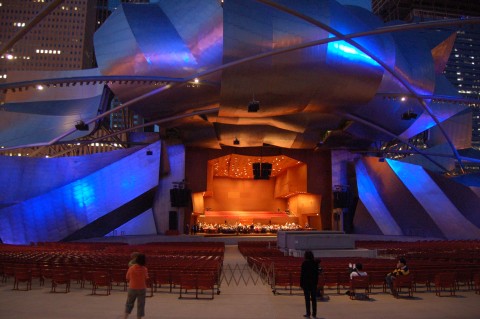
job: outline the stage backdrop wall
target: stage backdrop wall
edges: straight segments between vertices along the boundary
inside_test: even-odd
[[[203,192],[207,190],[207,162],[212,159],[234,153],[241,155],[260,156],[267,156],[284,155],[299,160],[307,165],[307,192],[313,194],[317,194],[322,196],[320,215],[322,220],[323,229],[331,229],[332,201],[332,182],[331,157],[329,151],[320,151],[291,149],[269,148],[243,148],[225,147],[219,150],[209,149],[191,148],[187,147],[185,159],[185,176],[192,192]]]
[[[277,212],[278,210],[283,211],[287,208],[286,199],[274,199],[275,177],[268,180],[238,179],[219,177],[214,178],[213,192],[214,196],[205,198],[205,207],[211,208],[211,210],[238,211],[266,211]]]

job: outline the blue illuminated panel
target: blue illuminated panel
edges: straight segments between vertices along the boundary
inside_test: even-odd
[[[328,54],[336,56],[353,62],[354,63],[365,63],[370,64],[376,66],[381,66],[369,56],[352,45],[342,40],[328,43]]]
[[[398,177],[409,190],[415,198],[423,207],[445,236],[447,239],[467,239],[480,237],[480,230],[463,216],[460,211],[456,208],[450,200],[441,190],[438,186],[430,177],[421,166],[414,165],[392,160],[386,160]]]
[[[5,243],[20,244],[26,244],[30,242],[47,241],[58,241],[140,195],[158,185],[159,173],[160,149],[159,142],[149,147],[154,156],[147,155],[144,149],[130,155],[83,178],[45,194],[30,199],[18,204],[0,210],[0,236]]]
[[[377,225],[384,235],[403,235],[402,231],[383,202],[370,177],[363,162],[359,160],[356,164],[357,186],[360,199],[370,214],[377,224]]]

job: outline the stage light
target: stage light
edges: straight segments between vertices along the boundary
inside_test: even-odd
[[[234,145],[240,145],[240,142],[236,137],[233,142]]]
[[[260,106],[259,101],[252,100],[248,105],[248,112],[258,112]]]
[[[75,126],[76,129],[80,131],[88,131],[89,129],[89,127],[87,123],[86,125],[83,121],[79,121]]]
[[[408,111],[402,114],[401,117],[402,120],[407,120],[416,119],[418,115],[414,112],[410,110],[408,110]]]
[[[154,154],[153,153],[151,150],[147,150],[146,153],[146,155],[150,156]]]

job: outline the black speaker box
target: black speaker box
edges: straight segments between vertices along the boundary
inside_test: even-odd
[[[347,208],[349,200],[348,201],[349,196],[348,192],[336,191],[334,191],[333,194],[333,200],[334,208]]]
[[[170,189],[170,196],[171,206],[174,207],[186,207],[189,205],[190,201],[190,195],[191,193],[189,189],[188,189],[172,188],[174,189]]]

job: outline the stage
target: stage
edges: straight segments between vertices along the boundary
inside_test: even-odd
[[[259,235],[255,234],[221,234],[209,235],[205,234],[189,235],[177,235],[173,236],[159,235],[151,234],[153,235],[139,235],[109,236],[79,240],[76,242],[99,242],[124,243],[132,245],[137,245],[155,242],[223,242],[227,245],[236,245],[241,241],[277,241],[277,234],[263,234]],[[387,236],[375,235],[353,234],[348,234],[356,241],[405,241],[409,242],[431,240],[441,240],[440,238],[401,236]]]
[[[230,227],[240,225],[272,225],[299,224],[299,219],[297,216],[291,215],[283,211],[274,212],[270,211],[247,211],[233,210],[231,211],[206,211],[202,214],[195,215],[198,223],[205,224],[223,226],[228,226]]]

